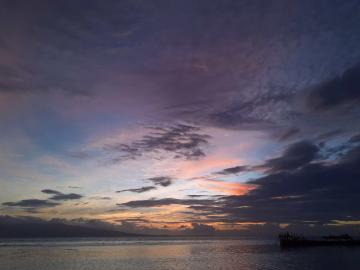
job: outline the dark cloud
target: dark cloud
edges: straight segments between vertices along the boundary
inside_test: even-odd
[[[196,198],[206,197],[209,198],[219,198],[225,196],[223,195],[210,195],[202,194],[204,195],[198,194],[191,194],[186,196],[189,196],[187,197]]]
[[[59,193],[61,194],[57,194],[49,198],[52,200],[60,201],[71,200],[77,200],[83,198],[83,196],[79,194],[73,193],[65,194]]]
[[[48,189],[45,189],[41,190],[41,192],[47,194],[52,194],[53,196],[48,199],[59,201],[64,200],[75,200],[83,198],[83,196],[79,194],[73,193],[65,194],[56,190]]]
[[[356,134],[358,135],[354,135],[349,139],[349,143],[356,143],[360,142],[360,134]]]
[[[289,139],[294,137],[295,135],[299,134],[300,130],[299,128],[293,128],[289,129],[282,134],[279,139],[281,141],[285,141]]]
[[[358,11],[354,4],[314,4],[309,1],[296,1],[291,8],[280,1],[273,5],[262,5],[261,1],[236,3],[232,1],[216,1],[212,4],[190,2],[159,6],[149,4],[144,1],[111,1],[105,6],[96,1],[73,3],[67,2],[59,4],[46,1],[44,5],[18,5],[4,4],[1,19],[1,48],[7,48],[3,55],[12,55],[7,63],[5,57],[0,57],[3,61],[1,70],[4,77],[0,91],[63,91],[71,93],[95,92],[90,97],[102,96],[110,104],[115,97],[128,97],[118,99],[116,107],[121,108],[125,105],[142,112],[145,104],[156,109],[170,108],[161,117],[169,116],[171,121],[179,118],[203,124],[229,128],[250,127],[264,128],[268,125],[278,124],[282,117],[288,114],[289,101],[293,95],[292,89],[303,89],[305,82],[314,77],[318,78],[335,71],[360,55],[353,50],[359,43],[355,18]],[[138,157],[144,153],[135,146],[124,144],[116,147],[123,153],[112,161]],[[192,152],[182,153],[178,156],[194,158],[204,156],[203,148]],[[87,158],[85,153],[73,153],[80,158]],[[156,82],[156,88],[149,87],[148,81]],[[205,36],[195,34],[203,32],[211,28]],[[106,87],[95,88],[105,81]],[[113,70],[121,70],[121,77]],[[261,20],[257,19],[264,14],[268,14]],[[299,54],[292,58],[294,50]],[[269,43],[269,36],[275,37]],[[13,25],[12,29],[8,29],[7,25]],[[278,25],[285,25],[280,30]]]
[[[329,110],[336,107],[350,105],[355,105],[359,104],[360,100],[360,65],[358,64],[347,70],[342,74],[315,87],[309,95],[307,99],[308,104],[312,109],[317,110]]]
[[[110,200],[113,198],[106,196],[92,196],[90,197],[89,198],[89,199],[98,200]]]
[[[317,223],[325,224],[330,223],[334,220],[360,220],[360,212],[358,206],[360,202],[358,194],[360,190],[360,183],[358,180],[360,176],[360,147],[355,147],[334,163],[326,163],[308,164],[296,170],[289,171],[273,172],[263,177],[249,182],[257,186],[257,188],[242,196],[231,196],[223,197],[212,204],[194,206],[190,206],[191,209],[202,212],[207,215],[221,213],[227,217],[230,222],[239,221],[293,223]]]
[[[135,208],[148,207],[156,207],[175,204],[182,205],[205,205],[213,203],[213,200],[203,199],[205,200],[185,199],[165,198],[161,199],[154,199],[144,200],[130,201],[125,203],[119,204],[117,205],[122,206],[123,206]]]
[[[138,222],[145,223],[149,223],[149,220],[148,220],[144,218],[127,218],[123,219],[115,220],[118,222]]]
[[[90,203],[88,202],[79,201],[79,202],[74,203],[75,206],[82,205],[87,205]]]
[[[146,186],[139,188],[127,189],[116,191],[118,193],[127,192],[142,193],[156,189],[156,187],[154,186]]]
[[[331,131],[320,134],[317,138],[319,140],[324,140],[332,138],[345,132],[341,129],[337,129],[332,131]]]
[[[135,159],[147,153],[150,154],[158,154],[167,153],[172,154],[174,158],[182,158],[188,160],[198,159],[205,156],[204,148],[208,143],[210,136],[205,134],[200,133],[200,128],[194,126],[179,124],[167,127],[156,127],[150,128],[154,131],[144,136],[140,140],[127,144],[120,143],[116,144],[108,144],[103,147],[105,151],[115,155],[115,156],[112,160],[115,162],[127,159]]]
[[[274,111],[280,111],[283,113],[288,110],[288,103],[292,95],[288,93],[278,93],[278,94],[270,92],[266,94],[257,94],[256,96],[249,99],[225,105],[214,112],[212,112],[205,118],[209,123],[214,125],[232,129],[236,128],[245,129],[264,129],[274,127],[276,121],[278,121],[279,116]]]
[[[34,199],[26,199],[24,200],[23,200],[15,202],[5,202],[1,205],[14,207],[31,208],[37,208],[54,207],[60,204],[56,202],[52,202],[48,200]]]
[[[309,141],[300,141],[295,143],[288,146],[280,157],[267,160],[262,167],[267,168],[272,171],[291,170],[296,169],[309,163],[315,159],[320,149],[315,145]]]
[[[186,234],[197,235],[211,235],[216,233],[216,229],[213,226],[205,224],[195,223],[191,223],[191,228],[186,228],[185,231]]]
[[[236,174],[250,170],[248,166],[236,166],[234,167],[226,168],[220,171],[214,173],[214,174],[227,175]]]
[[[157,177],[154,177],[146,179],[152,182],[156,185],[160,185],[161,186],[166,187],[172,184],[172,178],[168,176],[161,176]]]
[[[88,90],[95,79],[91,74],[102,71],[102,62],[106,61],[103,54],[109,50],[126,46],[132,32],[133,27],[138,19],[134,13],[136,7],[141,14],[141,8],[137,4],[109,2],[109,6],[103,6],[97,1],[93,1],[73,3],[66,1],[62,3],[57,3],[49,1],[41,1],[34,5],[30,5],[24,1],[20,1],[16,4],[4,2],[0,17],[1,29],[0,41],[4,39],[2,48],[8,56],[1,61],[0,92],[40,93],[44,92],[55,91],[79,95],[88,94]],[[21,51],[26,51],[26,56],[16,61],[12,61],[8,59],[17,59]],[[24,44],[14,47],[21,39]],[[13,25],[13,30],[8,29],[7,25]],[[88,68],[82,69],[86,64]],[[72,57],[66,55],[71,53]]]
[[[215,233],[209,224],[214,223],[229,226],[236,223],[263,222],[267,224],[263,229],[255,226],[249,229],[246,233],[266,231],[273,232],[279,230],[278,224],[283,223],[291,224],[289,228],[305,231],[309,231],[309,224],[319,232],[332,230],[330,225],[340,221],[355,221],[360,220],[360,212],[358,206],[360,202],[358,194],[360,190],[360,145],[350,149],[336,160],[316,162],[316,163],[306,162],[292,170],[271,170],[264,176],[249,182],[257,188],[242,196],[219,196],[208,199],[192,199],[201,197],[196,195],[188,199],[167,198],[129,201],[118,205],[122,207],[139,208],[157,207],[176,204],[187,206],[189,210],[183,213],[190,217],[182,222],[198,223],[203,225],[193,226],[195,234]],[[25,201],[4,203],[5,206],[34,207],[50,207],[47,200],[23,200]],[[148,231],[138,226],[137,223],[152,223],[145,219],[140,218],[136,220],[125,220],[121,228],[133,232],[137,230],[141,232]],[[156,233],[167,233],[161,230]],[[287,149],[294,147],[290,145]],[[353,228],[347,226],[348,230]],[[99,222],[90,222],[94,224]]]
[[[189,210],[183,213],[190,216],[188,222],[231,224],[246,222],[265,222],[269,224],[290,223],[293,229],[309,231],[310,225],[320,232],[321,228],[325,231],[332,231],[330,224],[334,224],[335,220],[345,221],[360,220],[359,201],[360,184],[358,180],[360,176],[360,145],[350,149],[336,160],[311,163],[309,158],[306,162],[301,162],[301,166],[286,166],[280,170],[271,170],[264,176],[248,182],[257,187],[245,195],[237,196],[220,196],[209,199],[179,199],[171,198],[130,201],[119,205],[133,208],[154,207],[174,204],[187,205]],[[277,224],[273,226],[272,232],[280,230]],[[203,196],[194,195],[190,198],[198,198]],[[297,144],[305,146],[309,144]],[[291,167],[297,169],[287,169]]]
[[[49,189],[45,189],[40,191],[43,193],[48,194],[52,194],[59,195],[63,193],[60,192],[55,190]]]

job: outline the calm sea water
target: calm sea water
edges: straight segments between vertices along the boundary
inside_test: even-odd
[[[29,240],[0,240],[0,270],[16,269],[27,270],[107,270],[134,269],[138,270],[147,269],[187,269],[191,270],[212,269],[229,269],[260,270],[271,269],[281,270],[332,269],[360,269],[360,247],[313,247],[282,250],[275,241],[240,239],[224,239],[202,238],[198,239],[186,238],[177,238],[115,239],[65,239]]]

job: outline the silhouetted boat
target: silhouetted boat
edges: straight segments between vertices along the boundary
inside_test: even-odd
[[[312,246],[349,246],[360,245],[360,239],[355,239],[347,234],[336,236],[332,235],[315,238],[306,238],[303,236],[290,233],[279,234],[279,238],[281,247],[289,247]]]

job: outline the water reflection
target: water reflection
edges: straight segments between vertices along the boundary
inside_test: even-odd
[[[307,248],[288,250],[281,250],[276,242],[268,241],[240,240],[224,240],[202,239],[192,240],[186,239],[153,240],[115,240],[61,241],[57,240],[34,242],[25,241],[0,244],[0,270],[14,269],[43,270],[69,270],[130,269],[228,269],[260,270],[273,269],[283,270],[294,269],[357,269],[360,264],[360,248],[332,247]]]

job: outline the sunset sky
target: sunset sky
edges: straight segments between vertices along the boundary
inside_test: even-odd
[[[285,0],[265,1],[258,0],[220,1],[193,0],[57,1],[34,1],[0,0],[0,215],[26,219],[37,218],[44,220],[60,219],[71,224],[98,224],[132,232],[168,233],[226,231],[295,227],[308,228],[357,227],[360,223],[360,1]]]

